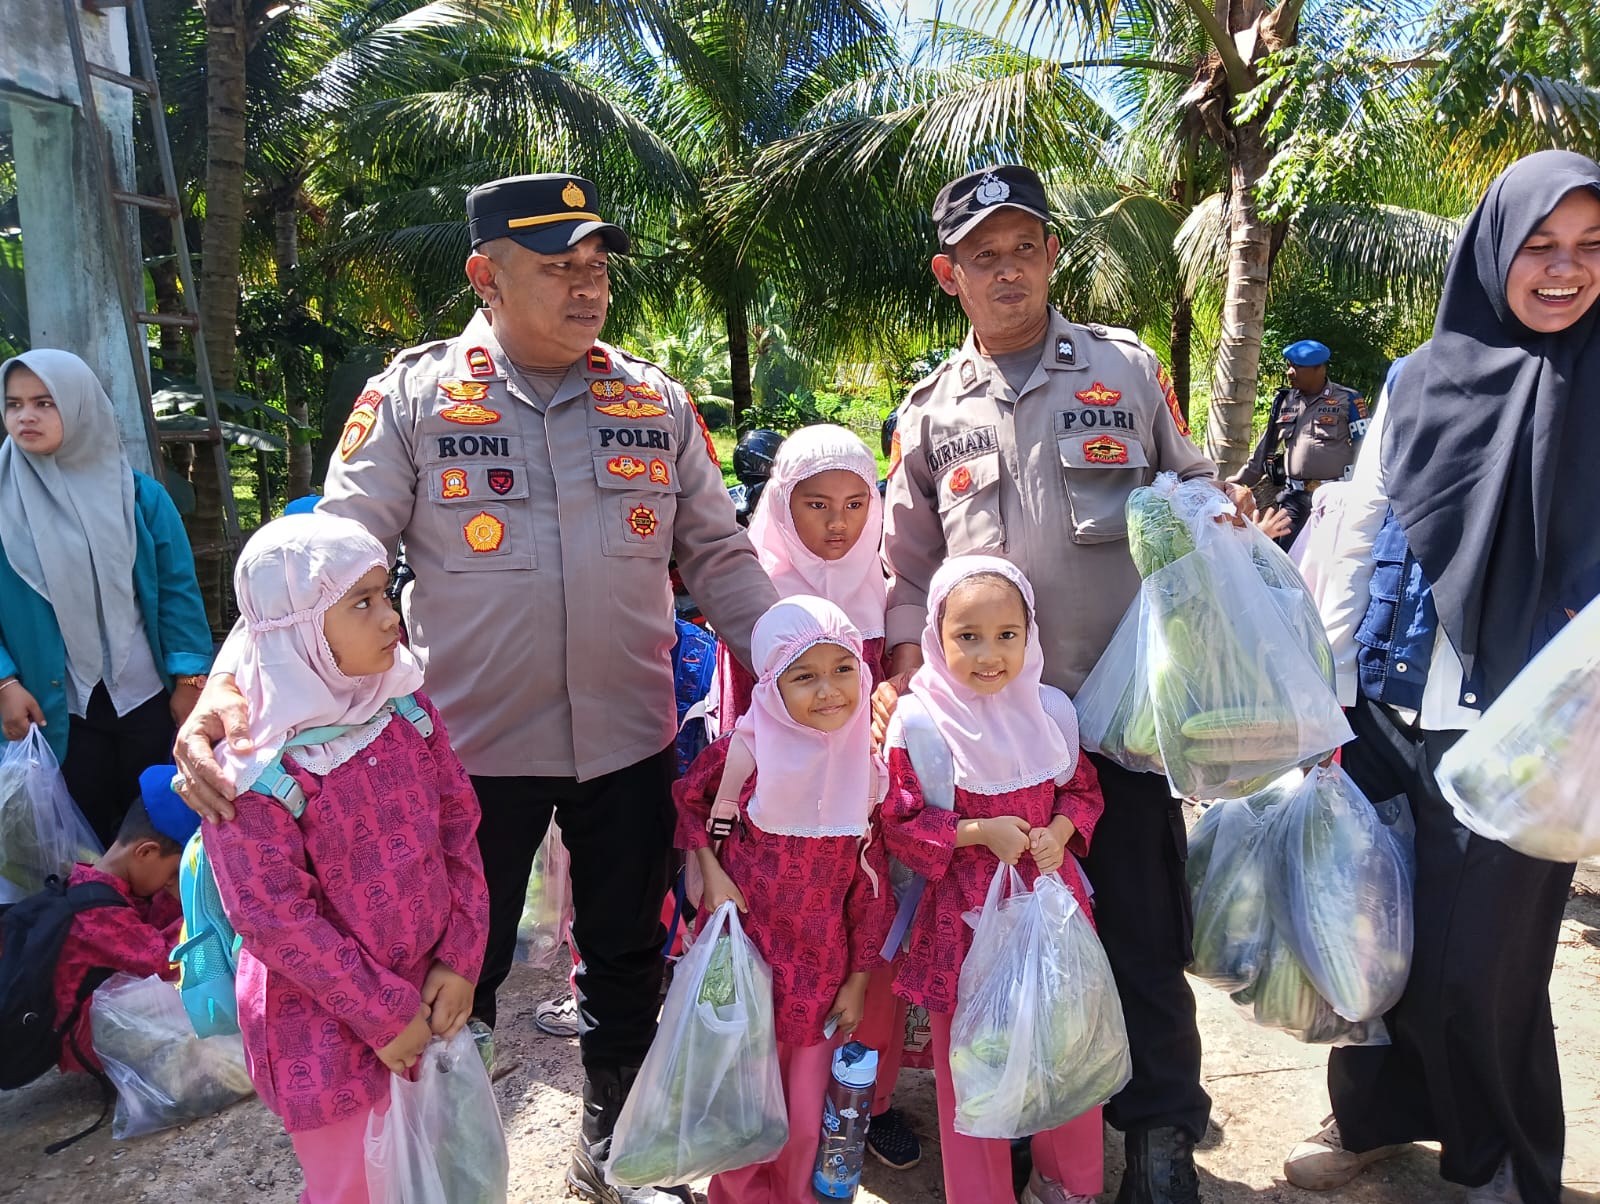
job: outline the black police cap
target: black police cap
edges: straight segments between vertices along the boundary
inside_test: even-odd
[[[1035,172],[1024,166],[1011,164],[994,166],[967,174],[945,185],[936,198],[932,210],[941,246],[950,246],[957,243],[994,212],[1003,209],[1016,209],[1034,216],[1047,225],[1051,219],[1043,184]]]
[[[598,192],[592,181],[560,172],[501,178],[470,190],[466,202],[472,248],[492,239],[507,237],[540,254],[559,254],[593,233],[601,234],[609,250],[625,254],[630,248],[630,239],[620,227],[600,218]]]

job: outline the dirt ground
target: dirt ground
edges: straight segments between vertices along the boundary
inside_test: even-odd
[[[0,1095],[0,1199],[10,1204],[225,1202],[232,1204],[293,1204],[301,1187],[298,1166],[279,1122],[252,1098],[204,1122],[129,1142],[113,1141],[109,1126],[61,1154],[46,1158],[41,1148],[87,1124],[98,1111],[98,1092],[88,1077],[51,1074],[28,1088]],[[1319,1198],[1286,1185],[1280,1176],[1283,1155],[1294,1141],[1318,1128],[1328,1109],[1324,1080],[1325,1052],[1247,1023],[1223,993],[1196,983],[1205,1048],[1204,1080],[1215,1101],[1212,1128],[1198,1155],[1206,1204],[1295,1204]],[[518,966],[501,1001],[500,1064],[516,1066],[496,1086],[512,1153],[512,1201],[534,1204],[568,1199],[561,1179],[577,1122],[580,1074],[575,1041],[546,1038],[531,1027],[534,1005],[565,988],[560,974]],[[1566,914],[1552,987],[1568,1116],[1566,1179],[1570,1201],[1600,1201],[1600,863],[1584,868]],[[915,1170],[897,1175],[869,1159],[860,1201],[877,1204],[942,1201],[931,1072],[907,1071],[897,1096],[923,1138],[924,1160]],[[1441,1204],[1462,1199],[1462,1190],[1438,1180],[1436,1154],[1422,1145],[1378,1167],[1333,1197],[1343,1204]],[[1121,1171],[1121,1140],[1107,1132],[1107,1184],[1114,1188]]]

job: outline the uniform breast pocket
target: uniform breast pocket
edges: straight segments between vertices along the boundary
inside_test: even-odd
[[[601,551],[608,556],[664,558],[670,554],[677,499],[676,461],[661,454],[639,453],[601,453],[594,456],[596,480],[600,490]]]
[[[949,554],[960,555],[984,549],[1004,549],[1005,535],[1000,496],[1000,458],[998,452],[992,452],[961,461],[945,469],[938,482],[938,496],[941,521]]]
[[[1149,464],[1141,442],[1129,432],[1059,435],[1058,446],[1071,515],[1073,541],[1082,544],[1103,543],[1127,537],[1125,506],[1129,493],[1149,479]]]
[[[427,495],[447,571],[481,571],[537,568],[537,561],[528,506],[529,489],[524,463],[435,463],[426,469]]]

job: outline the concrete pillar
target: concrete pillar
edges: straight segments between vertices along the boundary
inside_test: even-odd
[[[115,230],[106,231],[66,39],[60,0],[4,0],[0,44],[5,44],[5,26],[30,20],[30,35],[20,41],[30,49],[29,61],[7,61],[8,51],[0,51],[0,90],[5,91],[15,158],[31,342],[35,346],[73,350],[95,369],[114,405],[126,454],[134,469],[151,472],[151,457],[115,274],[121,263],[140,263],[137,221],[133,211],[120,206]],[[132,93],[96,80],[95,98],[104,126],[117,187],[133,191]],[[85,14],[82,21],[88,58],[127,73],[129,62],[125,12],[112,10],[104,14]]]

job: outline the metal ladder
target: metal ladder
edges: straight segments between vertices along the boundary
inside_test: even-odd
[[[232,551],[238,548],[240,534],[229,469],[227,443],[221,426],[198,305],[182,211],[143,0],[61,0],[77,80],[106,237],[115,239],[121,223],[120,205],[163,213],[170,221],[184,307],[179,313],[144,310],[142,267],[117,254],[117,286],[153,464],[158,477],[166,474],[160,449],[163,443],[207,443],[214,457],[223,504],[224,533],[220,541],[195,545],[196,556]],[[116,186],[107,139],[98,114],[92,79],[119,86],[145,98],[164,191],[159,197],[124,191]],[[197,381],[203,400],[205,428],[197,431],[159,431],[155,421],[145,328],[154,325],[188,329],[193,345]],[[128,75],[87,59],[80,17],[83,11],[97,12],[118,6],[127,9],[130,33],[143,75]]]

